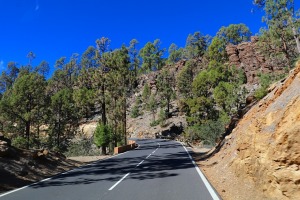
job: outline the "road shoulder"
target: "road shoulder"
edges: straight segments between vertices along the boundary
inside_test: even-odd
[[[251,180],[243,180],[238,177],[233,171],[228,171],[228,169],[218,163],[220,159],[227,159],[224,157],[220,157],[218,153],[211,157],[207,157],[208,152],[202,151],[196,148],[192,148],[193,151],[192,156],[196,162],[198,166],[205,175],[209,181],[214,187],[217,191],[221,198],[225,200],[242,200],[246,199],[259,200],[263,200],[267,198],[261,193],[257,191],[255,187],[255,183]],[[230,164],[229,160],[227,164]]]

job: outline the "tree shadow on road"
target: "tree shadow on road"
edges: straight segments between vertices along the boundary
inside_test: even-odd
[[[162,179],[162,178],[178,176],[178,169],[184,169],[193,168],[194,166],[183,148],[178,148],[181,144],[170,142],[165,142],[160,144],[160,150],[165,152],[159,154],[155,153],[146,159],[145,155],[136,157],[135,155],[142,153],[137,151],[146,151],[150,148],[154,150],[158,147],[157,144],[152,142],[153,144],[150,143],[145,146],[135,150],[137,154],[131,153],[128,153],[118,157],[96,162],[91,164],[74,170],[66,174],[61,174],[55,177],[50,180],[32,185],[31,188],[35,188],[70,185],[91,184],[101,181],[108,181],[114,183],[121,179],[126,173],[132,173],[126,179],[142,180],[153,179]],[[144,161],[141,165],[137,166],[143,159]],[[170,153],[174,147],[174,153]]]

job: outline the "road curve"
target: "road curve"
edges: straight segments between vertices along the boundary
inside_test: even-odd
[[[120,199],[125,200],[159,200],[200,200],[219,199],[207,182],[201,178],[200,170],[196,168],[185,148],[179,142],[164,140],[152,140],[137,140],[139,147],[136,149],[105,160],[101,160],[45,180],[4,194],[0,194],[0,200],[7,200],[81,200],[85,199],[90,200],[116,200]]]

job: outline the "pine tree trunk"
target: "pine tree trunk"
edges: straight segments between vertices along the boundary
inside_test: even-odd
[[[60,118],[59,116],[58,126],[57,139],[57,147],[61,146],[60,145],[60,137],[61,125]]]
[[[296,43],[296,47],[299,55],[300,53],[300,40],[296,29],[293,23],[292,17],[290,12],[289,21],[290,25],[291,23],[293,35]],[[285,10],[288,11],[287,7],[286,6]]]
[[[298,54],[300,54],[300,44],[299,37],[296,30],[294,26],[292,28],[294,39],[295,39],[297,48]]]
[[[127,139],[126,124],[126,99],[125,97],[124,108],[123,107],[124,111],[123,116],[124,114],[123,119],[124,136],[124,142],[126,146],[127,144]]]
[[[56,140],[57,144],[57,147],[61,146],[60,145],[60,140],[61,126],[61,119],[60,118],[62,110],[62,102],[60,102],[58,113],[57,117],[58,121],[58,125],[57,138],[57,142]]]
[[[116,136],[117,134],[117,123],[115,119],[113,121],[114,125],[113,129],[114,131],[114,135]],[[117,141],[118,143],[117,137],[115,137],[114,138],[114,147],[117,147]],[[116,98],[114,98],[114,110],[116,110]]]
[[[103,83],[101,90],[102,98],[103,98],[102,105],[102,121],[103,125],[106,125],[107,122],[106,117],[106,110],[105,95],[105,87]]]
[[[40,124],[38,121],[37,132],[37,134],[38,142],[40,137]],[[39,142],[38,143],[38,148],[40,148],[40,142]]]
[[[27,145],[27,149],[29,149],[30,145],[29,146],[30,140],[30,121],[27,121],[26,124],[26,131]]]
[[[106,146],[102,146],[102,154],[105,155],[106,155]]]
[[[170,114],[170,99],[168,99],[167,102],[167,118],[169,118]]]

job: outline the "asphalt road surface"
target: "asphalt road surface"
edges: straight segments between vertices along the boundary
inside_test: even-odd
[[[136,149],[105,160],[101,160],[88,165],[73,170],[28,186],[0,195],[0,200],[99,200],[194,200],[199,199],[203,200],[220,199],[209,186],[199,169],[195,166],[187,150],[179,142],[164,140],[138,140],[139,147]]]

